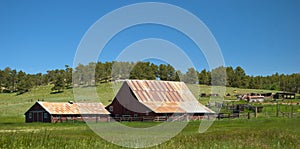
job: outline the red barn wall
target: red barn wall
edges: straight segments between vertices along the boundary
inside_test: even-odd
[[[106,107],[106,109],[110,112],[112,117],[115,117],[117,113],[120,116],[125,115],[129,115],[133,117],[136,113],[138,117],[143,116],[155,116],[156,114],[151,110],[147,107],[138,101],[135,96],[130,89],[130,88],[125,82],[120,89],[120,90],[116,96],[111,104]],[[113,110],[110,109],[111,105],[113,108]]]
[[[26,123],[35,122],[51,122],[51,115],[41,106],[37,103],[35,103],[25,114],[25,121]]]

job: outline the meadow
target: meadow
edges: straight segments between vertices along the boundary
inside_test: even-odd
[[[0,94],[0,148],[124,148],[106,141],[97,135],[83,122],[69,123],[58,123],[54,124],[44,123],[24,123],[24,114],[37,100],[50,101],[65,101],[74,100],[72,89],[66,89],[63,93],[55,94],[51,94],[50,86],[43,86],[35,88],[30,92],[20,95],[13,93]],[[199,125],[201,121],[196,121],[190,122],[184,130],[170,140],[162,144],[152,147],[153,148],[290,148],[300,148],[300,119],[299,115],[293,118],[279,117],[274,117],[276,106],[268,105],[263,112],[257,118],[245,119],[226,119],[216,120],[212,126],[204,133],[198,133]],[[97,93],[100,101],[106,105],[112,100],[114,96],[112,84],[99,84],[97,87]],[[210,90],[210,86],[204,86],[188,85],[195,97],[199,97],[199,92],[209,94]],[[231,88],[226,88],[226,93],[234,94],[237,93],[241,94],[253,92],[259,93],[266,92],[272,92],[267,90],[255,90]],[[147,127],[159,124],[155,122],[122,122],[122,124],[132,127]],[[200,103],[207,104],[210,98],[199,98]],[[281,109],[289,111],[289,107],[281,105]],[[234,100],[233,95],[225,99],[228,100]],[[298,105],[294,107],[295,112],[300,109]],[[273,114],[271,116],[266,114]]]
[[[166,142],[150,148],[222,148],[284,148],[291,149],[300,147],[300,127],[299,129],[300,119],[285,119],[281,118],[265,119],[259,118],[257,119],[230,119],[218,120],[204,133],[198,133],[199,121],[195,122],[190,122],[184,130],[172,139]],[[85,123],[74,123],[76,124],[66,123],[49,124],[35,123],[29,124],[21,123],[5,124],[1,123],[0,126],[0,148],[122,148],[104,140],[91,131]],[[154,122],[123,122],[124,125],[128,125],[132,127],[139,127],[144,126],[155,125]]]

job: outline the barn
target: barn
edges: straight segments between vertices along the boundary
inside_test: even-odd
[[[101,103],[83,103],[85,102],[79,103],[75,103],[71,101],[67,102],[44,102],[38,101],[24,114],[25,116],[25,121],[26,123],[35,122],[43,122],[52,123],[61,122],[65,122],[72,121],[70,122],[87,120],[99,122],[100,121],[108,121],[109,119],[109,113]]]
[[[212,110],[199,103],[188,88],[185,83],[181,82],[168,81],[148,80],[125,80],[124,82],[111,104],[105,107],[111,114],[112,117],[116,120],[144,121],[145,120],[167,120],[171,115],[173,119],[175,114],[178,117],[187,116],[191,119],[199,119],[203,118],[204,114],[215,114]]]

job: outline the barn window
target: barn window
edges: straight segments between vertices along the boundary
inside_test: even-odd
[[[109,111],[112,112],[113,112],[113,106],[109,106]]]
[[[44,117],[45,119],[48,118],[48,114],[46,113],[44,113]]]
[[[118,118],[119,116],[119,114],[115,114],[115,117]]]
[[[30,111],[29,115],[29,119],[32,119],[32,113]]]
[[[146,115],[148,116],[149,115],[149,111],[146,111]]]
[[[134,114],[134,118],[137,118],[138,116],[138,114]]]

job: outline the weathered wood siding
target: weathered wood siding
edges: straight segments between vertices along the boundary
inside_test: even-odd
[[[25,121],[26,123],[35,122],[51,122],[51,115],[41,106],[37,103],[35,103],[35,105],[30,108],[25,114]]]

